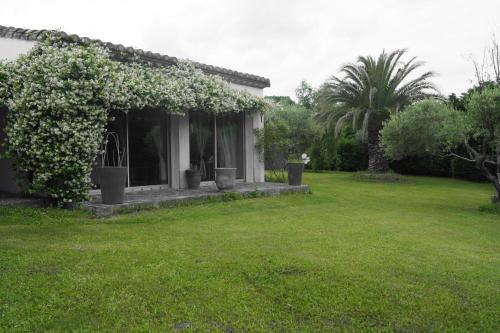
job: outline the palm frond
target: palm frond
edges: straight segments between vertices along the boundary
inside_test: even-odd
[[[334,131],[335,138],[336,137],[338,137],[344,125],[347,121],[352,120],[353,116],[353,112],[351,111],[349,111],[338,119],[335,126]]]
[[[360,127],[362,131],[366,130],[371,119],[383,120],[393,112],[397,112],[413,102],[425,98],[439,96],[438,90],[430,80],[436,73],[428,71],[411,79],[411,75],[423,66],[423,62],[419,61],[414,57],[405,62],[401,60],[408,50],[401,49],[391,52],[383,52],[376,58],[369,56],[359,56],[355,63],[346,63],[341,67],[340,76],[332,76],[323,86],[319,101],[320,107],[320,112],[325,114],[316,118],[335,129],[337,134],[342,126],[350,119],[354,128]],[[363,118],[361,126],[358,125]]]
[[[368,129],[369,123],[372,113],[371,111],[367,111],[364,115],[364,117],[361,131],[362,135],[362,139],[365,143],[367,141]]]

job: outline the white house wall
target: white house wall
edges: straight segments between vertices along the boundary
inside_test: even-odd
[[[263,128],[264,120],[263,115],[257,112],[245,114],[245,142],[244,146],[245,152],[245,180],[248,182],[264,182],[264,163],[263,158],[257,151],[255,147],[256,141],[255,130]],[[260,97],[263,97],[263,89],[241,85],[229,82],[228,85],[231,89],[238,90],[243,90]]]
[[[0,37],[0,59],[5,60],[13,60],[17,59],[20,55],[25,54],[35,45],[35,41],[29,41],[16,39],[4,38]]]
[[[254,95],[262,97],[263,95],[263,89],[259,88],[242,85],[230,82],[228,82],[228,86],[233,89],[236,90],[243,90],[248,92]]]

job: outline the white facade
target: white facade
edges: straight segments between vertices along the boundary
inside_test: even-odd
[[[237,90],[241,90],[246,91],[257,96],[263,97],[263,89],[254,87],[246,86],[243,85],[230,82],[228,82],[228,86],[232,89]]]
[[[25,54],[35,45],[35,41],[29,41],[16,39],[6,38],[0,37],[0,60],[13,60],[17,59],[20,55]]]
[[[186,184],[185,171],[190,168],[189,119],[189,115],[183,116],[172,115],[170,118],[170,130],[169,139],[170,143],[169,170],[169,186],[173,188],[186,188]],[[257,113],[250,113],[245,115],[244,126],[244,181],[249,182],[264,182],[264,164],[262,159],[258,154],[255,148],[255,130],[263,127],[263,118],[261,114]],[[35,44],[35,41],[30,41],[0,37],[0,59],[5,60],[14,60],[22,54],[26,54]],[[18,192],[21,190],[16,183],[14,179],[15,174],[10,160],[0,159],[0,191],[13,192]],[[239,90],[244,90],[258,96],[263,96],[263,89],[228,82],[228,86],[232,89]],[[6,112],[0,112],[0,139],[3,135],[2,130]]]

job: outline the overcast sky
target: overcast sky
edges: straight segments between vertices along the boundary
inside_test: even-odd
[[[124,0],[110,1],[49,1],[2,0],[0,7],[0,25],[34,29],[60,29],[66,32],[140,48],[180,58],[187,58],[201,62],[268,77],[272,87],[265,90],[265,95],[292,95],[300,80],[306,79],[316,87],[331,75],[337,73],[343,63],[355,60],[358,55],[377,55],[383,50],[407,48],[410,56],[416,56],[427,63],[425,68],[440,73],[435,81],[444,94],[459,93],[467,89],[473,77],[472,65],[467,59],[470,54],[480,55],[494,32],[500,33],[500,0],[411,0],[343,1],[245,0],[227,0],[128,1]]]

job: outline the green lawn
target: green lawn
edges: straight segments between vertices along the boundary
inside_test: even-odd
[[[299,331],[394,331],[403,332],[436,331],[500,331],[500,215],[477,211],[480,205],[488,202],[493,190],[489,185],[446,179],[411,177],[404,183],[371,183],[354,180],[349,173],[305,174],[305,182],[311,184],[313,195],[296,194],[157,210],[104,219],[93,219],[84,213],[52,210],[0,209],[0,331],[194,331],[198,332]]]

